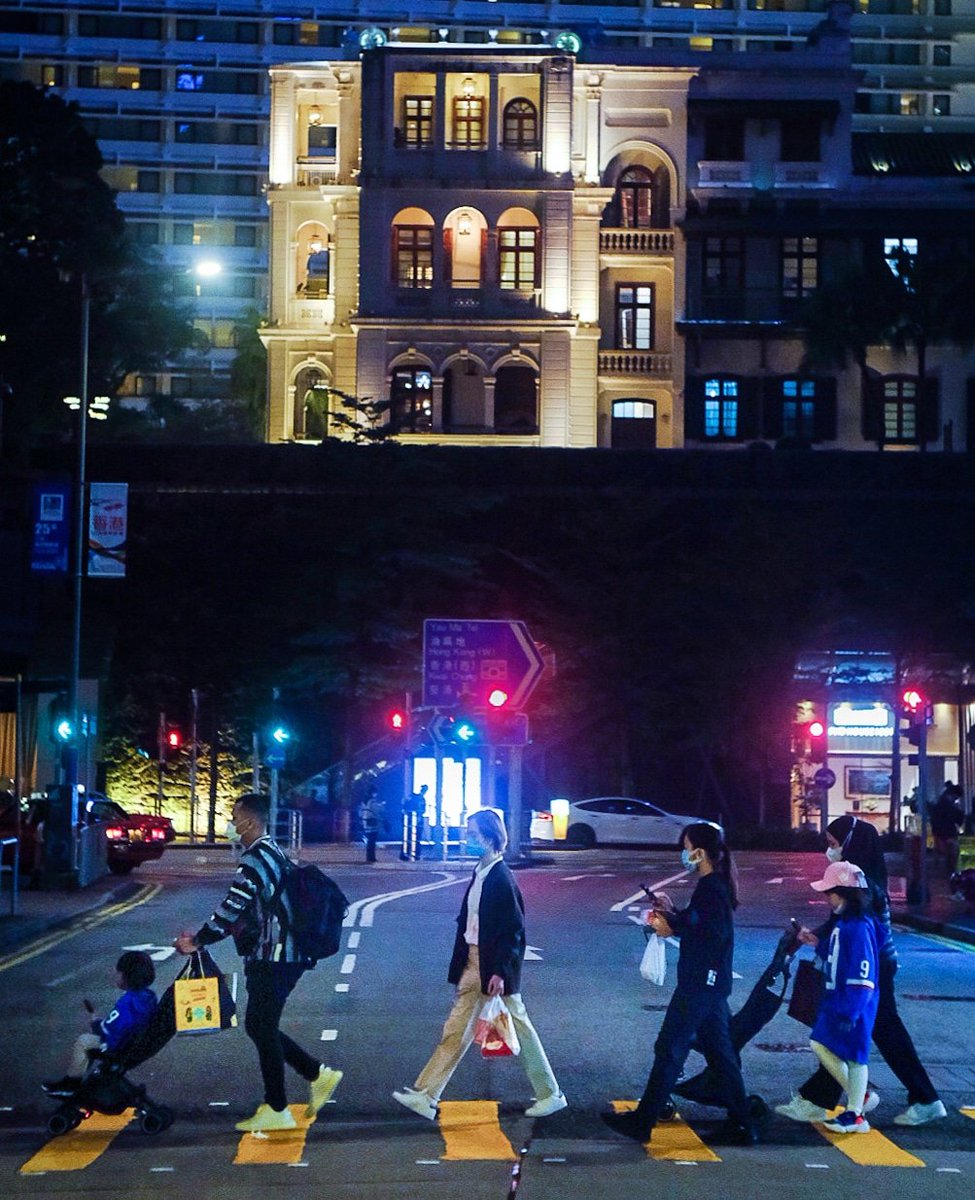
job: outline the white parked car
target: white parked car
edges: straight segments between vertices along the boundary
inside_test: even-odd
[[[590,847],[600,844],[661,844],[675,846],[683,828],[704,818],[665,811],[645,800],[626,797],[599,797],[570,803],[567,842],[577,846]],[[529,832],[533,840],[554,841],[552,813],[534,811]]]

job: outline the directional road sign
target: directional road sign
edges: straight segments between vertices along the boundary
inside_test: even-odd
[[[423,679],[423,704],[435,708],[463,706],[478,707],[484,706],[491,691],[501,688],[509,693],[505,708],[519,709],[534,689],[543,670],[543,661],[523,622],[498,620],[429,619],[424,622]]]
[[[836,776],[833,770],[828,767],[820,767],[816,772],[814,776],[814,782],[817,787],[828,789],[833,787],[836,782]]]
[[[268,748],[264,758],[265,764],[269,769],[276,770],[284,767],[286,760],[286,754],[283,747],[276,745]]]

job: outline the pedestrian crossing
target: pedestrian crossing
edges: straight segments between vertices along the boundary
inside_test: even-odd
[[[435,1126],[418,1128],[418,1135],[439,1137],[441,1144],[438,1156],[418,1162],[517,1162],[519,1155],[502,1124],[498,1101],[442,1101]],[[59,1137],[52,1137],[23,1163],[18,1173],[25,1176],[86,1170],[109,1152],[118,1136],[133,1122],[134,1110],[128,1109],[116,1116],[94,1113],[76,1129]],[[305,1165],[308,1134],[316,1118],[306,1118],[304,1105],[295,1105],[290,1107],[297,1126],[292,1130],[240,1135],[231,1156],[229,1138],[227,1157],[233,1166]],[[843,1160],[858,1167],[925,1168],[930,1165],[874,1127],[868,1134],[847,1135],[834,1133],[817,1123],[809,1126]],[[649,1161],[684,1165],[722,1162],[723,1146],[712,1147],[678,1112],[673,1120],[660,1123],[644,1149]],[[758,1170],[763,1157],[781,1148],[773,1143],[743,1152],[753,1155]],[[611,1101],[616,1112],[633,1110],[637,1102],[631,1099]],[[962,1116],[975,1121],[975,1107],[967,1106],[957,1110]],[[535,1144],[542,1142],[546,1134],[536,1125]],[[603,1140],[594,1120],[593,1139]],[[152,1141],[156,1145],[164,1144],[165,1133]]]

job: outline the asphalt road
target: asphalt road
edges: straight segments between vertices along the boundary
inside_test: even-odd
[[[519,1063],[467,1057],[447,1089],[439,1126],[410,1115],[391,1100],[390,1091],[412,1081],[434,1045],[450,1003],[446,965],[466,872],[429,867],[406,871],[349,866],[331,871],[354,902],[341,953],[304,978],[288,1007],[286,1029],[346,1075],[333,1101],[309,1128],[264,1139],[238,1135],[232,1125],[260,1101],[256,1056],[242,1030],[175,1040],[133,1076],[178,1114],[174,1126],[152,1138],[124,1118],[94,1118],[64,1138],[52,1139],[44,1129],[52,1104],[38,1090],[39,1079],[62,1073],[64,1049],[84,1026],[83,996],[103,1010],[113,997],[112,966],[122,946],[156,946],[161,991],[179,965],[165,950],[178,929],[196,927],[222,895],[228,860],[200,864],[193,853],[173,853],[134,876],[146,887],[127,905],[81,920],[44,943],[1,961],[0,1196],[257,1198],[279,1193],[373,1200],[506,1200],[590,1200],[647,1195],[741,1197],[864,1197],[970,1197],[975,1170],[975,1107],[975,1062],[975,949],[904,931],[897,936],[902,963],[898,984],[904,1017],[950,1112],[948,1120],[913,1130],[891,1124],[905,1097],[882,1060],[870,1069],[883,1103],[870,1118],[878,1134],[834,1142],[818,1128],[774,1118],[760,1147],[748,1149],[721,1144],[719,1111],[685,1104],[675,1124],[659,1127],[651,1153],[611,1136],[598,1119],[600,1109],[639,1096],[673,980],[674,949],[665,986],[656,988],[638,977],[643,936],[632,920],[641,882],[663,885],[680,901],[690,890],[673,852],[599,851],[556,854],[546,865],[519,872],[534,955],[524,969],[523,994],[571,1107],[534,1123],[523,1115],[531,1094]],[[815,922],[824,908],[807,884],[822,873],[821,856],[743,854],[733,1010],[739,1006],[769,959],[788,916]],[[812,1070],[806,1031],[781,1011],[745,1050],[742,1062],[749,1090],[777,1103]],[[221,945],[216,957],[229,972],[237,965],[231,946]],[[305,1087],[291,1075],[288,1099],[303,1105]]]

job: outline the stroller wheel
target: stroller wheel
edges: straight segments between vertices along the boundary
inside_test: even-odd
[[[150,1135],[155,1135],[162,1131],[169,1123],[165,1121],[163,1113],[156,1108],[143,1112],[140,1121],[140,1126],[143,1132]]]
[[[764,1099],[756,1094],[750,1094],[748,1097],[750,1114],[753,1121],[759,1123],[764,1123],[768,1121],[771,1115],[771,1111]]]
[[[81,1113],[73,1109],[69,1110],[59,1109],[48,1118],[47,1129],[49,1133],[55,1136],[60,1136],[74,1128],[79,1124],[82,1118]]]
[[[659,1116],[659,1120],[664,1121],[673,1121],[676,1115],[676,1106],[672,1098],[668,1098],[660,1112]]]
[[[167,1106],[158,1105],[155,1110],[157,1115],[163,1123],[162,1128],[167,1129],[172,1125],[175,1119],[175,1114],[173,1110]]]

